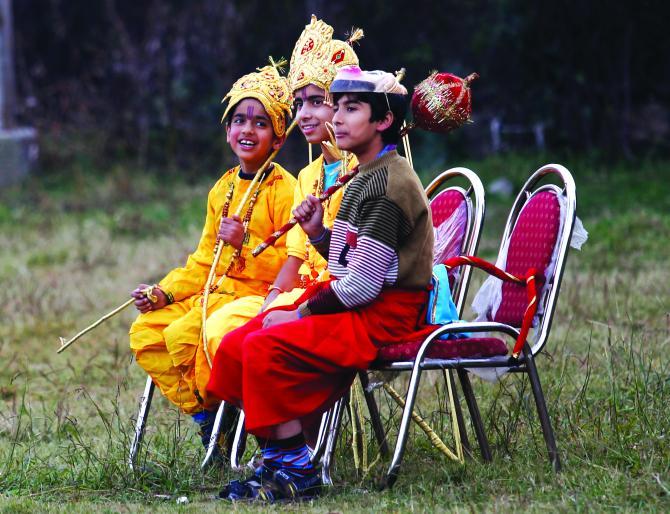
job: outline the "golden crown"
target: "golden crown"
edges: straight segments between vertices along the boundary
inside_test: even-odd
[[[310,23],[305,28],[296,43],[291,57],[288,78],[291,91],[293,92],[309,84],[313,84],[327,91],[339,68],[350,65],[356,65],[360,62],[352,47],[353,43],[361,39],[364,35],[362,29],[353,29],[350,37],[345,41],[332,39],[333,33],[333,28],[312,14]]]
[[[222,122],[225,120],[230,110],[244,98],[253,98],[261,102],[271,120],[275,134],[280,137],[285,134],[287,120],[290,116],[293,99],[287,78],[279,75],[279,69],[285,62],[276,63],[270,58],[271,65],[265,66],[252,73],[245,75],[236,81],[229,92],[224,96],[222,103],[229,101],[223,114]]]

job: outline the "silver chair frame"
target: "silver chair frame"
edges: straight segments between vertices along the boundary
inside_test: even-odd
[[[462,254],[469,255],[475,255],[478,249],[485,212],[485,192],[481,180],[472,170],[462,167],[455,167],[440,173],[425,189],[426,195],[430,198],[441,190],[451,180],[458,178],[464,178],[470,183],[467,189],[455,186],[445,188],[460,191],[465,197],[468,210],[468,222],[462,247]],[[343,412],[348,401],[348,396],[339,401],[330,411],[332,420],[328,426],[328,432],[322,459],[322,480],[324,484],[332,485],[331,470],[334,458],[334,454]],[[388,445],[376,402],[372,392],[367,391],[367,373],[362,371],[358,375],[362,382],[364,394],[372,425],[381,453],[385,458],[389,454]],[[452,294],[459,316],[462,316],[472,271],[470,268],[464,268],[461,272],[453,288]],[[470,454],[470,447],[453,377],[450,372],[443,377],[451,382],[455,402],[457,419],[461,436],[461,442],[466,452]]]
[[[527,341],[518,360],[508,356],[483,358],[432,359],[423,356],[440,335],[452,332],[499,332],[515,340],[519,334],[518,328],[498,322],[477,322],[452,324],[441,327],[426,338],[413,361],[397,362],[373,368],[384,370],[411,371],[404,410],[392,460],[386,475],[384,485],[391,487],[397,479],[406,444],[411,414],[415,402],[422,371],[435,369],[456,370],[461,382],[466,401],[484,460],[491,461],[491,454],[476,400],[468,376],[467,368],[489,368],[503,366],[510,367],[510,372],[528,374],[551,465],[558,472],[561,466],[554,434],[535,363],[535,356],[542,351],[549,335],[573,229],[576,209],[576,197],[574,181],[569,171],[561,165],[549,164],[540,168],[530,177],[517,197],[508,218],[501,245],[501,251],[510,236],[523,206],[532,195],[541,191],[552,190],[565,196],[567,204],[562,230],[557,239],[558,251],[555,271],[544,299],[544,312],[535,331],[538,340],[531,346]],[[535,185],[549,176],[559,177],[563,184],[562,189],[552,185],[546,185],[534,190]]]
[[[137,458],[143,441],[150,408],[155,390],[155,385],[151,377],[147,376],[144,390],[139,402],[139,408],[136,420],[133,439],[131,443],[127,462],[131,470],[137,470]],[[225,402],[221,402],[217,410],[212,431],[212,435],[208,444],[205,455],[201,464],[201,469],[205,469],[211,464],[215,449],[219,439],[224,414]],[[241,467],[239,460],[239,455],[243,454],[246,440],[243,430],[244,418],[244,414],[241,410],[236,428],[233,443],[233,449],[231,456],[231,468],[236,469]]]
[[[128,465],[133,472],[137,469],[137,456],[139,452],[144,435],[146,426],[146,422],[154,393],[155,385],[150,377],[148,376],[143,393],[140,399],[139,405],[139,409],[136,421],[134,436],[129,450]]]

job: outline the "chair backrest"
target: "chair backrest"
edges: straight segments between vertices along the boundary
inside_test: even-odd
[[[532,347],[533,354],[541,350],[548,337],[574,223],[576,203],[575,186],[570,172],[561,165],[549,164],[539,169],[530,177],[517,197],[508,218],[500,252],[507,251],[505,270],[512,274],[524,276],[531,267],[547,275],[539,298],[538,321],[535,331],[536,340]],[[493,320],[519,327],[528,304],[526,287],[505,281],[502,286],[502,300]],[[561,185],[552,184],[538,185],[551,177]]]
[[[485,195],[483,186],[477,175],[472,171],[466,168],[456,167],[443,172],[426,187],[426,193],[430,201],[431,212],[433,220],[433,225],[436,229],[448,220],[459,209],[464,209],[466,215],[459,219],[459,223],[450,234],[451,240],[447,242],[450,250],[455,255],[474,255],[478,247],[485,211]],[[464,267],[459,274],[450,275],[450,283],[452,294],[458,313],[462,315],[472,270],[468,267]],[[458,178],[460,182],[466,181],[466,187],[452,185],[448,186],[449,182],[455,182]],[[449,187],[442,189],[445,185]]]

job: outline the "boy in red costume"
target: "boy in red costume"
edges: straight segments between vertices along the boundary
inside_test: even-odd
[[[257,436],[264,461],[249,480],[231,482],[220,493],[225,499],[258,498],[270,501],[282,498],[307,498],[319,492],[322,479],[310,461],[301,426],[310,423],[348,390],[357,370],[365,370],[376,358],[379,346],[402,342],[427,330],[423,323],[432,267],[433,232],[427,198],[415,172],[395,150],[406,105],[406,91],[390,73],[364,72],[355,66],[340,70],[331,86],[336,111],[333,120],[338,147],[356,154],[360,170],[345,192],[332,231],[323,226],[323,206],[311,195],[293,211],[313,246],[326,258],[333,280],[312,287],[292,305],[269,310],[224,337],[215,358],[208,391],[219,398],[245,408],[247,431]]]

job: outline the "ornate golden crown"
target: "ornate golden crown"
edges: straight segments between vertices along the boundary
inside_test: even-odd
[[[275,134],[280,137],[285,134],[287,120],[290,116],[293,99],[287,78],[280,75],[278,69],[283,63],[276,63],[270,58],[271,65],[260,68],[255,72],[245,75],[235,82],[230,90],[223,99],[222,103],[229,101],[222,117],[222,123],[226,118],[229,112],[237,103],[246,98],[254,98],[261,102],[271,120]]]
[[[353,43],[363,37],[363,31],[359,29],[352,30],[351,36],[346,41],[332,40],[333,28],[312,14],[310,24],[306,26],[296,43],[291,57],[288,78],[291,91],[293,92],[309,84],[313,84],[327,91],[339,68],[350,65],[357,65],[359,61],[357,56],[352,47]]]

